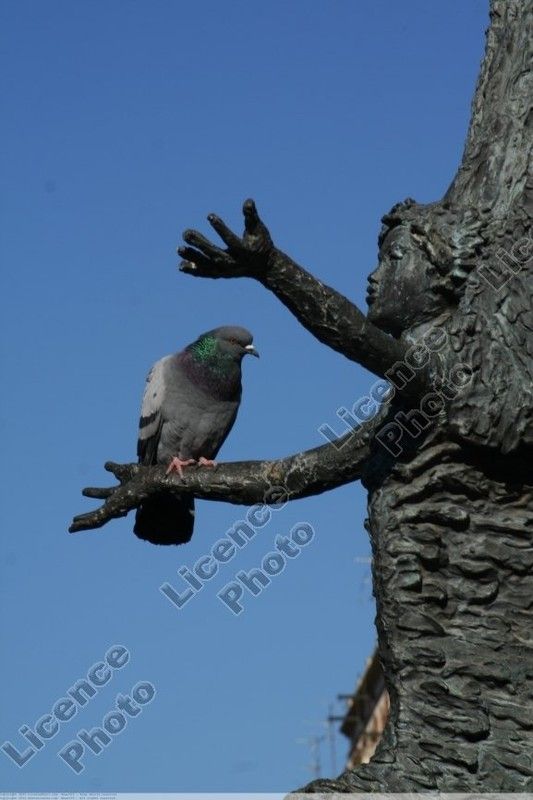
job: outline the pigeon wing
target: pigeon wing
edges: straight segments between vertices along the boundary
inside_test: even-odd
[[[152,465],[157,463],[157,453],[163,420],[162,409],[165,398],[166,381],[165,376],[166,371],[165,367],[170,356],[166,356],[155,363],[147,376],[139,423],[139,431],[137,447],[137,453],[140,463],[146,465]]]

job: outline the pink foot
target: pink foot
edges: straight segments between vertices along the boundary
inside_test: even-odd
[[[200,457],[197,463],[201,466],[216,468],[217,464],[218,463],[214,460],[207,459],[204,457]]]
[[[183,480],[183,468],[190,465],[194,464],[196,460],[192,459],[183,460],[175,456],[171,461],[166,471],[166,475],[176,471]]]

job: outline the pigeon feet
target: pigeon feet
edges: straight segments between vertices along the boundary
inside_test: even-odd
[[[181,479],[183,479],[183,468],[198,463],[199,466],[203,466],[213,468],[217,467],[217,462],[200,456],[197,463],[193,458],[183,460],[176,456],[172,459],[167,468],[166,475],[176,472],[178,473]]]
[[[189,459],[183,460],[175,456],[171,461],[166,471],[166,475],[170,474],[173,472],[177,472],[182,480],[183,478],[183,468],[190,465],[196,463],[194,459]]]
[[[199,458],[198,463],[201,467],[202,466],[213,468],[216,468],[217,464],[216,460],[211,460],[206,458],[202,456],[202,457]]]

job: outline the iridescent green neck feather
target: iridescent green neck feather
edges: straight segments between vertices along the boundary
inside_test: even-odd
[[[203,362],[211,360],[215,356],[217,349],[217,344],[216,339],[212,336],[206,336],[191,345],[191,350],[196,360]]]

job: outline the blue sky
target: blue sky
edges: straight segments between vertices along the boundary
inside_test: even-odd
[[[1,504],[2,739],[25,749],[18,727],[35,723],[115,644],[129,648],[130,660],[21,770],[0,752],[1,791],[286,791],[311,779],[308,737],[324,734],[323,722],[337,694],[350,692],[374,645],[373,605],[369,595],[364,491],[356,484],[285,507],[184,609],[176,610],[157,588],[166,580],[179,586],[178,568],[194,564],[246,512],[246,508],[198,502],[194,539],[183,548],[157,548],[135,539],[131,519],[117,520],[99,531],[67,535],[70,518],[93,504],[79,495],[82,485],[106,485],[105,460],[133,461],[144,376],[153,362],[219,324],[238,323],[252,329],[262,360],[244,364],[244,397],[238,420],[222,451],[222,459],[273,458],[321,444],[320,424],[336,424],[335,410],[364,394],[373,377],[312,339],[276,300],[253,281],[202,281],[177,273],[175,249],[186,226],[207,231],[206,215],[214,210],[239,230],[242,199],[253,196],[279,247],[364,308],[366,277],[375,265],[379,219],[393,204],[409,195],[422,202],[441,198],[460,160],[487,21],[486,0],[408,0],[226,2],[4,0],[0,7],[2,94],[2,371],[5,380],[0,412],[4,455]],[[215,593],[237,572],[259,566],[278,534],[286,535],[298,521],[311,524],[316,536],[258,598],[247,597],[244,612],[235,618]],[[100,726],[118,696],[144,680],[156,687],[156,695],[98,757],[87,751],[77,775],[56,755],[81,730]],[[322,747],[321,773],[333,773],[326,745]],[[347,746],[337,737],[338,772]]]

